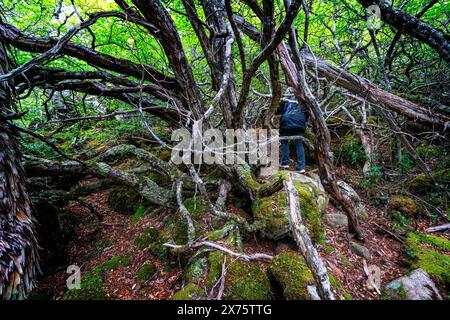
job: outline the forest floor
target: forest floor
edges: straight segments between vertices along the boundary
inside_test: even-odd
[[[130,216],[117,213],[108,206],[107,201],[108,190],[90,195],[83,200],[94,207],[102,216],[101,222],[86,207],[79,204],[72,204],[65,209],[76,218],[77,222],[73,237],[67,245],[68,265],[73,264],[80,266],[82,274],[107,261],[114,256],[130,256],[131,264],[127,266],[120,266],[108,272],[104,283],[107,297],[111,299],[169,299],[182,285],[182,268],[176,266],[168,269],[166,263],[145,250],[138,250],[133,244],[134,237],[148,227],[160,228],[168,212],[159,209],[157,214],[148,214],[133,224]],[[381,280],[383,285],[406,273],[407,269],[402,264],[401,242],[387,233],[379,230],[381,226],[389,229],[389,223],[383,211],[374,207],[370,202],[361,195],[367,211],[367,218],[362,224],[365,237],[364,246],[370,250],[372,258],[366,261],[361,257],[351,253],[349,246],[349,237],[345,227],[336,228],[323,224],[326,234],[326,243],[316,246],[328,268],[341,283],[343,288],[355,299],[378,299],[378,293],[368,285],[367,276],[364,270],[364,264],[378,266],[381,270]],[[291,250],[285,241],[272,242],[255,235],[245,239],[244,248],[245,253],[261,253],[274,254],[280,250]],[[68,276],[64,268],[40,280],[39,288],[51,293],[53,299],[61,299],[66,291],[66,280]],[[153,277],[142,287],[136,280],[136,273],[140,266],[149,262],[155,264],[158,270]],[[326,213],[335,213],[340,212],[330,203],[326,209]],[[228,210],[235,210],[232,197],[228,202]],[[260,261],[261,268],[266,270],[268,263],[264,261]],[[422,222],[418,224],[421,231],[428,226]]]

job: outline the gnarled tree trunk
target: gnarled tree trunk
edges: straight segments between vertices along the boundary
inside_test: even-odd
[[[38,258],[38,248],[35,229],[34,230],[33,207],[27,189],[25,174],[20,160],[21,155],[17,145],[15,133],[8,122],[13,113],[11,106],[13,99],[13,92],[8,82],[1,82],[0,87],[0,296],[4,299],[24,299],[34,286],[35,276],[39,269]],[[0,75],[8,72],[8,59],[5,47],[0,38]]]

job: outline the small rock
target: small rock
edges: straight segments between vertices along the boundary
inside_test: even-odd
[[[335,214],[331,213],[333,214],[327,214],[325,215],[325,219],[328,224],[333,227],[337,227],[348,226],[348,219],[346,215],[337,213]]]
[[[383,290],[382,295],[383,298],[391,300],[443,300],[434,282],[430,277],[429,274],[422,269],[416,269],[407,275],[394,280],[387,284]]]
[[[371,259],[371,254],[369,250],[364,246],[352,241],[350,241],[350,248],[352,252],[353,253],[362,257],[366,259]]]

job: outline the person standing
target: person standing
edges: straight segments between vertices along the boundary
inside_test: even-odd
[[[297,102],[294,96],[290,96],[289,98],[281,102],[276,111],[275,114],[281,116],[280,123],[281,156],[281,163],[280,168],[289,168],[290,161],[289,156],[289,139],[283,139],[283,137],[289,137],[296,136],[299,138],[293,139],[295,145],[297,158],[296,170],[303,174],[305,171],[306,161],[304,147],[301,138],[304,134],[309,117],[309,115],[305,108],[300,106]]]

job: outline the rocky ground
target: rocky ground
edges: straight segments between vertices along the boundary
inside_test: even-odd
[[[102,218],[101,222],[86,206],[74,203],[65,208],[66,212],[76,218],[75,231],[65,249],[68,256],[66,264],[43,278],[33,296],[35,298],[67,299],[92,298],[92,290],[95,294],[94,298],[117,299],[169,299],[187,283],[185,273],[186,257],[169,257],[160,246],[146,244],[146,237],[152,237],[150,230],[161,230],[173,214],[168,209],[162,208],[153,210],[142,217],[121,214],[110,208],[107,201],[108,191],[90,194],[84,201],[92,206]],[[405,239],[392,231],[391,220],[387,218],[387,211],[374,206],[362,196],[361,203],[365,209],[362,224],[366,241],[363,243],[350,239],[345,227],[345,217],[332,203],[328,203],[321,217],[324,241],[318,242],[316,246],[326,265],[339,287],[336,291],[339,299],[380,299],[380,290],[391,281],[406,274],[412,265],[405,262],[404,244]],[[282,287],[270,290],[272,298],[289,298],[289,294],[283,286],[282,273],[276,266],[299,255],[293,242],[285,239],[277,240],[269,240],[258,233],[245,235],[242,250],[247,253],[264,253],[279,257],[281,252],[288,252],[292,256],[282,256],[286,259],[275,262],[264,260],[256,262],[260,270],[267,271],[281,283]],[[66,266],[72,264],[80,266],[82,275],[91,282],[88,296],[72,296],[66,290]],[[380,271],[381,283],[369,284],[368,275],[373,269]],[[416,223],[417,231],[422,231],[430,225],[429,219],[419,219]],[[235,207],[237,199],[229,198],[227,204],[227,211],[243,211]],[[449,250],[444,247],[441,252],[448,260]],[[445,295],[441,285],[441,294]],[[299,298],[295,294],[291,298]],[[234,260],[228,257],[228,262]]]

